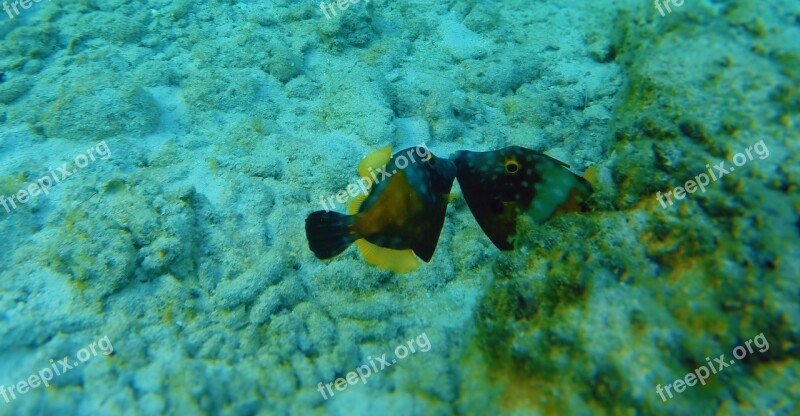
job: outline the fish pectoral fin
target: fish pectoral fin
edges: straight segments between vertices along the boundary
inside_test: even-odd
[[[369,242],[365,239],[358,239],[355,243],[365,260],[369,263],[379,268],[401,274],[411,272],[419,268],[421,264],[411,249],[398,250],[381,247]]]

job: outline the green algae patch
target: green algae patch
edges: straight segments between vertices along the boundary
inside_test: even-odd
[[[575,327],[561,321],[561,316],[583,312],[578,307],[586,289],[565,278],[523,283],[519,280],[496,281],[476,312],[478,334],[467,352],[468,373],[482,373],[486,383],[478,388],[482,390],[496,392],[493,403],[484,407],[498,409],[504,413],[558,414],[566,408],[576,409],[570,399],[575,395],[588,399],[581,410],[602,413],[619,405],[624,398],[621,379],[612,366],[596,372],[593,377],[579,363],[591,363],[590,359],[581,347],[581,338]],[[544,305],[538,301],[548,299]],[[584,384],[581,380],[591,381]]]
[[[613,251],[612,247],[603,247],[604,241],[598,238],[599,227],[591,219],[569,214],[535,230],[531,228],[522,240],[531,250],[526,254],[516,254],[493,263],[495,279],[475,312],[476,334],[464,358],[469,373],[476,378],[483,377],[486,383],[479,388],[495,393],[490,404],[482,404],[485,409],[499,409],[504,413],[558,414],[566,409],[576,412],[606,413],[632,406],[621,367],[613,362],[605,363],[590,354],[584,347],[587,342],[582,316],[593,313],[587,306],[591,301],[588,296],[597,290],[592,282],[592,271],[610,266],[602,255],[594,254]],[[626,281],[625,274],[640,268],[640,264],[620,264],[617,273],[619,281]],[[559,240],[558,235],[571,235],[569,240]],[[534,225],[523,222],[521,231]],[[584,400],[578,404],[572,399],[577,396]],[[479,405],[470,401],[468,408]],[[601,286],[610,282],[601,281]]]

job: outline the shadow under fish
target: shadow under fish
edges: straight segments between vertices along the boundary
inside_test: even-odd
[[[568,165],[542,153],[519,146],[511,146],[499,150],[484,152],[458,151],[452,158],[457,168],[457,178],[466,202],[479,225],[490,240],[501,250],[513,250],[516,237],[518,215],[524,213],[540,224],[556,213],[586,210],[585,202],[594,191],[588,181],[568,170]]]
[[[367,156],[359,165],[359,174],[364,178],[368,177],[371,170],[388,172],[391,176],[372,185],[368,193],[355,199],[349,208],[350,215],[327,211],[315,211],[307,217],[305,227],[310,249],[319,259],[327,259],[337,256],[354,242],[368,263],[400,274],[416,270],[421,264],[417,258],[429,263],[436,248],[444,222],[448,202],[451,197],[449,193],[456,176],[456,166],[451,160],[436,157],[423,145],[402,150],[391,157],[391,147],[386,147]],[[407,162],[405,168],[399,168],[397,161],[403,159]],[[422,160],[412,159],[414,151]]]

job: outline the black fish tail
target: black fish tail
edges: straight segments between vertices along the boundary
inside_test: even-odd
[[[331,211],[317,211],[310,214],[306,219],[306,234],[309,247],[318,259],[328,259],[336,256],[342,252],[358,238],[348,230],[354,218],[355,217]]]

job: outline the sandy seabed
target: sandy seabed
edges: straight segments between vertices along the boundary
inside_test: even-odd
[[[463,415],[790,415],[799,413],[800,271],[800,139],[800,3],[793,1],[692,1],[660,13],[650,1],[360,1],[329,17],[312,1],[227,2],[86,0],[75,2],[43,1],[0,14],[0,301],[0,414]],[[410,274],[398,275],[367,265],[354,247],[332,260],[321,262],[308,249],[302,223],[320,201],[353,183],[360,158],[385,145],[400,149],[423,143],[442,158],[461,148],[481,152],[515,144],[548,153],[586,176],[596,188],[589,213],[562,215],[537,225],[522,221],[518,250],[500,253],[482,233],[462,199],[452,201],[433,261]],[[689,194],[690,184],[722,161],[730,173]],[[686,375],[713,364],[722,353],[730,364],[699,384]],[[658,200],[670,191],[672,205]]]

